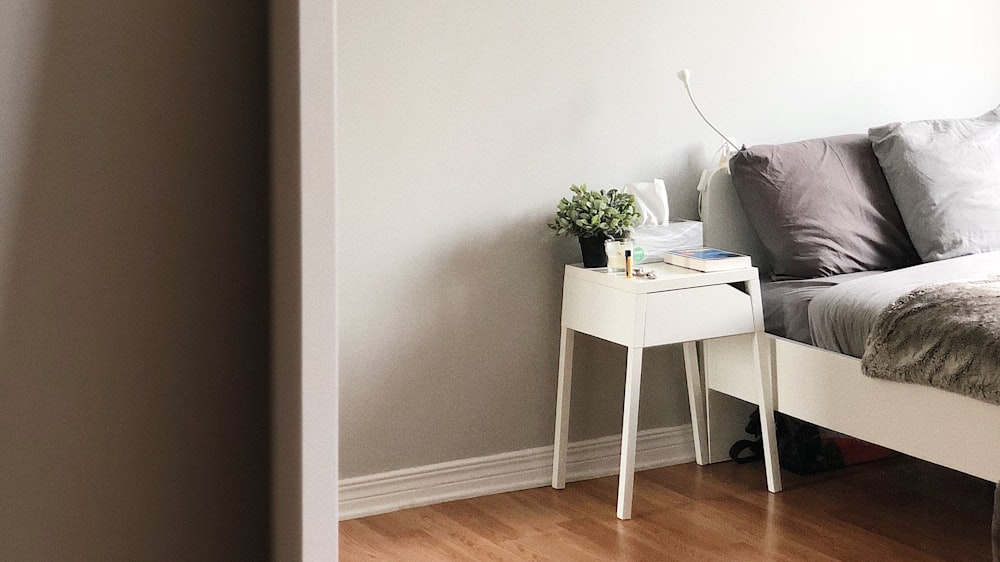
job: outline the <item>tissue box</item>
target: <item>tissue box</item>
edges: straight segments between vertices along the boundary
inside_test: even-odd
[[[641,263],[662,262],[664,251],[674,249],[694,248],[703,246],[703,238],[702,223],[698,221],[686,220],[678,220],[662,225],[636,227],[632,233],[633,245],[643,248],[645,255]]]

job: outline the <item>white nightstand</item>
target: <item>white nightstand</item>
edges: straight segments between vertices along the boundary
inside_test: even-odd
[[[773,493],[780,490],[773,416],[773,400],[770,368],[763,365],[758,334],[764,330],[757,268],[705,273],[661,263],[645,264],[643,268],[656,274],[656,279],[625,278],[624,273],[609,273],[606,268],[586,269],[579,264],[565,267],[552,487],[562,489],[565,483],[574,334],[581,332],[628,347],[617,514],[620,519],[629,519],[631,514],[641,369],[643,348],[683,342],[683,347],[696,455],[699,464],[706,464],[708,447],[704,387],[699,367],[696,341],[748,333],[747,361],[760,367],[757,383],[762,425],[764,429],[765,459],[768,487]]]

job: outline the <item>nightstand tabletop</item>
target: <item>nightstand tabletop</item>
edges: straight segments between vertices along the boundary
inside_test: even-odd
[[[660,262],[643,264],[639,267],[656,274],[656,280],[636,277],[626,278],[624,272],[609,272],[608,268],[585,268],[580,264],[572,264],[565,267],[565,277],[597,284],[632,293],[642,294],[713,285],[744,282],[758,278],[758,271],[755,267],[713,272],[703,272]]]

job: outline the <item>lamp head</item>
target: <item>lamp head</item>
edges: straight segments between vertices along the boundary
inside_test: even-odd
[[[690,71],[687,69],[681,69],[677,74],[678,79],[681,80],[685,87],[688,88],[690,87],[689,78],[690,80]]]

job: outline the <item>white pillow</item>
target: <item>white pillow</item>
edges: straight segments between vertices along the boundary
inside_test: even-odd
[[[654,179],[653,182],[630,183],[623,186],[623,191],[634,195],[636,199],[636,208],[641,214],[640,221],[635,226],[648,226],[663,225],[669,223],[669,208],[667,194],[664,181],[660,179]]]
[[[1000,250],[1000,107],[977,118],[921,121],[890,124],[870,129],[869,136],[913,245],[924,262],[933,261],[977,253]]]

